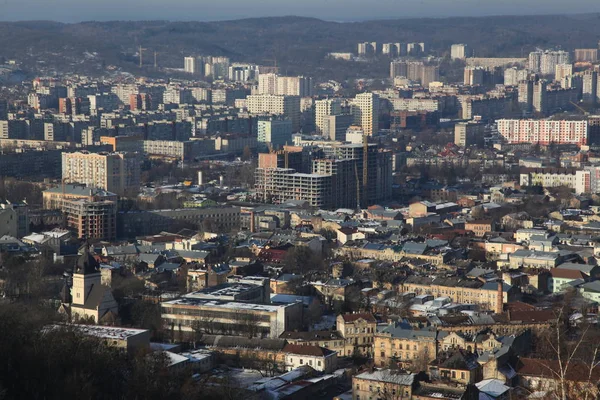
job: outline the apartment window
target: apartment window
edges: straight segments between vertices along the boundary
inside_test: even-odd
[[[465,372],[461,372],[461,379],[463,379],[464,381],[465,377]]]
[[[300,363],[302,366],[303,362],[303,359],[300,359]]]
[[[453,370],[451,373],[452,378],[455,379],[456,377],[456,371]]]
[[[320,360],[317,362],[318,367],[319,365],[319,368],[322,364]]]

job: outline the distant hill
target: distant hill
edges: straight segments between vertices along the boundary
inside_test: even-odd
[[[124,21],[65,24],[46,21],[0,22],[0,57],[25,61],[24,69],[35,70],[34,65],[84,72],[95,63],[114,64],[134,72],[137,62],[135,55],[139,44],[148,49],[147,62],[151,61],[152,50],[158,52],[161,66],[182,67],[182,56],[190,54],[226,55],[237,61],[245,60],[269,64],[275,59],[280,66],[291,73],[301,72],[321,68],[325,54],[332,51],[355,51],[357,41],[397,42],[425,42],[437,55],[447,52],[451,43],[468,43],[475,51],[476,56],[522,56],[537,47],[560,46],[565,49],[588,47],[596,47],[600,38],[600,14],[563,16],[508,16],[430,19],[403,19],[340,23],[300,17],[274,17],[212,22]],[[84,59],[84,52],[99,54],[96,60]]]

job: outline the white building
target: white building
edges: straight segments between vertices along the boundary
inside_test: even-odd
[[[285,364],[288,371],[308,365],[316,371],[328,373],[333,372],[337,366],[337,352],[322,347],[306,345],[287,344],[282,350],[285,354]]]
[[[197,61],[195,57],[184,57],[184,71],[187,73],[191,74],[195,74],[196,72],[196,61]]]
[[[354,124],[361,126],[365,134],[365,135],[372,136],[378,134],[379,120],[379,96],[373,93],[363,93],[356,95],[352,103],[352,113],[354,116]]]
[[[468,46],[465,44],[454,44],[452,45],[451,46],[451,58],[452,60],[459,59],[464,60],[468,55]]]
[[[91,153],[84,151],[85,152],[62,153],[62,177],[68,183],[80,183],[95,188],[100,188],[117,194],[121,196],[129,194],[138,194],[140,183],[140,175],[141,171],[139,158],[137,153]]]
[[[555,67],[555,81],[560,82],[565,78],[573,74],[573,65],[571,64],[564,64],[560,63],[562,64],[557,64]]]
[[[249,95],[247,98],[247,106],[249,113],[258,115],[260,114],[281,115],[292,122],[292,131],[297,132],[300,127],[300,97],[296,96],[289,96],[265,94],[260,94],[258,95]]]
[[[315,103],[315,125],[317,134],[322,134],[324,129],[324,121],[326,116],[337,115],[342,114],[342,103],[341,99],[329,99],[317,100]]]
[[[272,73],[270,74],[260,74],[258,80],[257,94],[286,95],[290,96],[311,97],[313,93],[313,83],[312,78],[301,76],[281,76]]]

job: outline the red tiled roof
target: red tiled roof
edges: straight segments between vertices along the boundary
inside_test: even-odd
[[[317,346],[288,344],[281,350],[285,353],[290,353],[299,355],[314,356],[324,357],[336,352]]]
[[[352,314],[343,314],[342,316],[344,320],[344,322],[353,322],[357,320],[362,318],[368,322],[376,323],[377,322],[373,315],[369,313],[354,313]]]

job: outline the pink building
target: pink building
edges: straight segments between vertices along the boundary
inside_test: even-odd
[[[552,143],[561,144],[571,144],[584,145],[587,143],[588,127],[588,121],[556,120],[539,120],[527,119],[523,120],[509,119],[499,119],[497,123],[498,130],[501,136],[509,143],[531,143],[543,145],[547,145]]]

